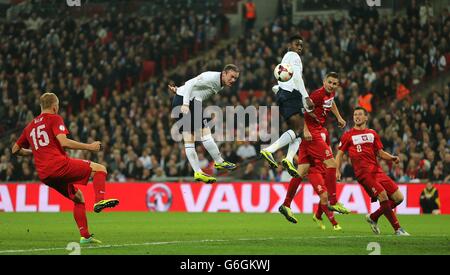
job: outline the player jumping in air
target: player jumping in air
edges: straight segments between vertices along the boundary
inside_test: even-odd
[[[383,145],[378,135],[374,130],[367,128],[368,112],[362,107],[356,107],[354,111],[353,118],[355,126],[344,134],[341,138],[338,152],[336,158],[337,165],[336,178],[341,179],[340,169],[344,152],[348,151],[358,182],[362,185],[371,198],[377,198],[380,203],[380,208],[373,213],[366,216],[366,220],[375,234],[380,234],[380,230],[377,224],[379,217],[384,214],[394,229],[396,235],[408,236],[409,234],[404,230],[401,227],[393,209],[403,201],[403,195],[396,184],[382,170],[377,160],[377,156],[385,160],[399,163],[400,160],[398,156],[391,155],[383,150]]]
[[[303,130],[304,121],[302,114],[303,101],[307,107],[312,109],[314,105],[310,99],[305,87],[302,75],[303,68],[300,56],[303,50],[303,39],[299,36],[294,36],[289,39],[288,51],[284,56],[281,63],[291,65],[293,69],[294,73],[291,79],[285,82],[278,82],[278,85],[274,86],[272,90],[276,93],[277,103],[279,106],[281,115],[288,124],[289,129],[281,135],[279,139],[265,149],[260,151],[261,156],[269,163],[272,168],[278,167],[278,164],[275,160],[272,154],[276,151],[289,144],[287,156],[282,161],[283,166],[293,178],[299,176],[296,168],[293,163],[293,159],[298,150]]]
[[[105,189],[105,184],[107,173],[105,166],[97,163],[85,160],[70,158],[66,153],[63,148],[78,150],[88,150],[94,152],[98,152],[101,148],[101,143],[97,141],[90,144],[82,143],[67,138],[68,131],[62,119],[58,114],[59,108],[59,100],[54,93],[44,93],[40,98],[41,114],[35,118],[26,126],[18,140],[13,146],[12,153],[23,156],[34,156],[34,162],[39,177],[41,181],[74,202],[73,214],[81,235],[80,244],[98,243],[102,243],[89,233],[85,207],[85,202],[82,192],[75,187],[75,184],[87,185],[90,177],[93,176],[93,184],[95,195],[94,211],[97,213],[108,207],[114,207],[120,202],[116,199],[104,199]]]
[[[190,119],[190,129],[186,129],[186,123],[182,123],[183,127],[182,131],[186,155],[191,166],[194,171],[194,176],[195,180],[207,183],[212,183],[216,181],[215,178],[203,172],[200,167],[197,153],[195,150],[195,134],[199,132],[202,138],[202,143],[215,162],[214,167],[217,169],[223,169],[232,170],[236,168],[235,164],[225,161],[222,157],[217,145],[212,137],[210,128],[208,126],[209,119],[203,117],[202,101],[219,92],[226,86],[230,87],[235,83],[239,76],[239,71],[238,67],[232,64],[227,64],[221,72],[207,71],[187,81],[183,86],[177,87],[169,84],[169,90],[176,94],[172,102],[172,109],[181,105],[181,113],[177,121],[182,122],[183,117]]]
[[[305,117],[304,138],[300,144],[299,155],[298,177],[292,178],[289,184],[288,189],[284,203],[278,209],[286,218],[289,222],[297,223],[297,219],[293,216],[290,205],[303,178],[307,175],[310,165],[307,156],[323,162],[326,171],[325,180],[328,192],[328,209],[346,214],[350,212],[342,204],[337,202],[336,195],[336,163],[330,146],[325,141],[323,134],[325,130],[324,125],[330,110],[337,118],[339,127],[343,128],[347,124],[341,116],[337,107],[334,101],[335,91],[338,86],[339,82],[337,73],[331,72],[324,77],[323,86],[311,93],[310,97],[314,104],[315,109],[309,109],[306,107]]]

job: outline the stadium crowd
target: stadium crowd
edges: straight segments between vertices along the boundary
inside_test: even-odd
[[[11,157],[10,147],[25,124],[40,112],[38,98],[43,91],[53,91],[60,97],[60,113],[65,120],[73,139],[88,142],[100,139],[105,149],[97,155],[82,151],[70,152],[71,157],[89,159],[107,165],[110,181],[141,180],[161,180],[167,177],[185,177],[192,174],[181,143],[174,142],[170,133],[172,122],[170,118],[172,94],[167,90],[167,84],[172,81],[178,86],[205,70],[220,70],[225,63],[238,64],[242,72],[237,85],[216,96],[210,101],[219,106],[269,106],[275,104],[272,71],[283,55],[286,41],[290,35],[299,33],[304,37],[305,49],[302,57],[305,83],[310,92],[320,87],[322,77],[330,70],[340,72],[341,84],[336,99],[337,104],[350,126],[353,106],[362,105],[371,110],[371,127],[379,132],[387,151],[400,155],[402,160],[398,167],[381,161],[382,168],[394,179],[401,182],[412,182],[424,179],[439,182],[450,182],[450,153],[449,84],[442,89],[432,88],[423,89],[423,84],[450,68],[450,17],[448,11],[423,19],[417,8],[408,10],[411,15],[384,18],[380,21],[378,14],[372,11],[354,13],[348,18],[324,18],[306,17],[296,22],[282,12],[276,19],[220,48],[216,48],[204,53],[201,59],[191,59],[191,53],[205,51],[213,44],[226,24],[221,15],[211,10],[200,18],[186,8],[181,15],[165,14],[163,19],[156,17],[145,19],[138,16],[109,13],[101,17],[95,16],[86,20],[75,20],[68,18],[42,19],[35,13],[21,20],[0,23],[0,177],[0,181],[13,181],[37,179],[30,159]],[[254,160],[263,144],[258,142],[225,142],[220,146],[225,159],[243,166],[237,177],[247,180],[287,180],[286,174]],[[197,149],[202,169],[207,173],[215,173],[210,158],[201,145]],[[156,63],[155,75],[148,82],[143,77],[143,63],[149,60]],[[328,126],[334,146],[338,143],[341,133],[333,120]],[[343,166],[343,177],[347,180],[354,180],[347,158]],[[280,132],[286,130],[287,125],[282,122]],[[276,156],[280,161],[284,153],[279,151]],[[189,47],[184,52],[180,47]]]

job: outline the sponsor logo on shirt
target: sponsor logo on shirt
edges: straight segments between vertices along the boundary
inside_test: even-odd
[[[354,145],[369,143],[374,143],[374,134],[370,133],[366,133],[368,134],[364,134],[356,135],[352,136],[352,140]]]

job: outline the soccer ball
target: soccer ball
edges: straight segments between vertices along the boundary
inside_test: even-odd
[[[274,75],[277,80],[281,82],[285,82],[290,80],[292,77],[294,73],[291,65],[287,64],[279,64],[275,67],[274,71]]]

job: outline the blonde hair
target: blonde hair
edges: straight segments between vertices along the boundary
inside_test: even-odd
[[[40,98],[40,105],[42,109],[43,110],[51,108],[54,104],[58,104],[59,102],[59,100],[55,93],[45,92]]]

